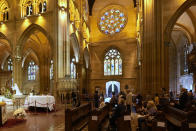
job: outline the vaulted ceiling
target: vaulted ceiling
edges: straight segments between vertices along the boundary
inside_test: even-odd
[[[174,27],[174,31],[176,32],[180,31],[184,33],[189,40],[190,43],[196,42],[196,5],[194,6],[192,6],[183,13],[178,19]],[[175,37],[181,37],[181,35],[175,35]],[[178,39],[173,37],[172,37],[174,39]]]

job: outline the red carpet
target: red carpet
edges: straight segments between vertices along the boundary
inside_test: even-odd
[[[23,123],[27,121],[24,119],[8,119],[8,121],[1,127],[0,128],[11,128],[12,127]]]

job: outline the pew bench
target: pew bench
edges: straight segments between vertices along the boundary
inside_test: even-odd
[[[116,121],[117,131],[131,131],[131,118],[130,114],[127,114],[123,116],[118,118],[117,119]]]
[[[65,112],[65,131],[79,131],[83,129],[88,123],[88,119],[91,109],[91,105],[89,104],[86,104],[82,105],[79,107],[71,109],[66,109]]]
[[[164,112],[160,111],[158,111],[156,115],[155,116],[155,117],[152,121],[152,131],[167,131],[167,125],[165,116]]]
[[[196,129],[196,111],[192,111],[186,112],[182,110],[175,108],[176,107],[167,106],[166,110],[165,111],[165,116],[168,122],[169,122],[180,129],[182,131],[195,131]]]
[[[97,131],[104,130],[108,127],[109,121],[108,122],[109,114],[109,104],[106,104],[103,108],[99,108],[92,111],[90,116],[89,118],[88,131]]]

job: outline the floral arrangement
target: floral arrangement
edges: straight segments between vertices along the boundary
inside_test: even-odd
[[[5,92],[5,97],[11,99],[12,99],[13,95],[11,93],[7,88]]]
[[[16,119],[18,117],[22,118],[20,119],[24,119],[24,118],[26,115],[26,113],[24,109],[22,108],[18,108],[20,109],[15,110],[13,114],[13,115],[15,118]]]

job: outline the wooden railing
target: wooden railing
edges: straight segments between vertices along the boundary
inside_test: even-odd
[[[109,115],[109,104],[106,104],[103,108],[99,109],[96,109],[92,111],[90,117],[89,115],[89,120],[88,131],[97,131],[101,130],[101,129],[103,126],[104,120],[108,119]]]
[[[73,131],[82,130],[88,123],[88,118],[91,111],[91,105],[89,104],[86,104],[82,105],[79,107],[71,109],[66,109],[65,112],[65,131],[71,131],[75,130]]]
[[[181,131],[195,131],[196,129],[196,111],[194,110],[195,111],[190,111],[186,112],[182,110],[181,110],[174,107],[168,106],[167,107],[165,110],[165,116],[168,122],[172,123],[175,126],[179,128],[180,128]]]

